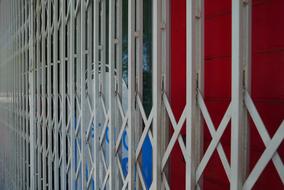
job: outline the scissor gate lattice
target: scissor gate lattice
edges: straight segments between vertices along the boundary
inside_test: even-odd
[[[250,35],[251,1],[232,0],[232,94],[231,101],[218,127],[214,126],[203,97],[204,65],[204,0],[186,0],[187,59],[186,66],[186,104],[180,118],[175,118],[169,98],[170,92],[170,0],[152,0],[152,50],[151,83],[152,101],[150,107],[145,108],[143,72],[145,65],[144,61],[143,18],[143,5],[146,1],[130,0],[0,0],[0,7],[0,172],[0,189],[52,189],[170,189],[168,164],[174,146],[179,145],[185,164],[186,189],[202,188],[202,175],[214,151],[218,153],[228,180],[232,189],[251,189],[271,159],[284,184],[284,168],[282,159],[276,151],[284,139],[284,121],[279,127],[274,136],[270,137],[250,95]],[[247,173],[247,155],[248,127],[247,115],[251,117],[265,145],[265,150],[250,173]],[[147,139],[150,143],[151,179],[147,179],[143,170],[143,147]],[[220,139],[227,127],[231,127],[231,162],[226,155]],[[202,151],[203,127],[207,127],[212,138],[208,148]],[[185,138],[180,134],[184,127],[186,131]]]

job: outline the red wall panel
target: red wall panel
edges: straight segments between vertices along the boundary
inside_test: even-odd
[[[279,126],[284,117],[284,36],[284,23],[282,19],[284,18],[284,0],[253,0],[252,19],[252,97],[261,115],[271,137]],[[218,126],[226,110],[230,100],[231,94],[231,0],[205,0],[205,100],[215,126]],[[171,0],[171,7],[171,102],[176,118],[178,119],[185,105],[185,92],[186,32],[186,19],[185,0]],[[204,178],[204,189],[229,189],[229,184],[217,153],[215,152],[205,171]],[[185,185],[184,161],[180,152],[179,146],[175,146],[173,152],[170,162],[170,179],[172,189],[184,189]],[[254,189],[266,189],[270,188],[279,189],[283,188],[279,177],[273,165],[270,163],[257,182]],[[264,145],[253,123],[251,121],[250,130],[250,171],[253,167],[264,149]],[[228,126],[221,141],[227,155],[230,160],[230,126]],[[204,127],[204,148],[205,150],[212,139],[205,125]],[[284,146],[283,143],[278,151],[282,159],[284,156]]]

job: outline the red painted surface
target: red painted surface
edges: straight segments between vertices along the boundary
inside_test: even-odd
[[[284,22],[284,0],[253,0],[252,19],[252,97],[271,137],[272,137],[284,118]],[[218,126],[226,110],[230,100],[231,94],[231,0],[205,0],[205,100],[215,126]],[[171,102],[176,118],[179,118],[185,105],[185,93],[186,29],[185,23],[186,19],[185,0],[172,0],[171,5],[171,77]],[[227,178],[218,155],[215,151],[203,175],[204,189],[229,189],[229,182]],[[170,181],[172,189],[185,189],[185,167],[179,146],[177,144],[174,148],[170,162]],[[280,179],[271,161],[255,185],[253,189],[283,189]],[[266,147],[263,143],[253,123],[251,121],[250,130],[250,172]],[[230,124],[221,140],[229,161],[230,159]],[[204,127],[204,151],[212,139],[205,125]],[[284,142],[278,150],[283,162],[284,154]],[[185,130],[181,131],[184,135]]]

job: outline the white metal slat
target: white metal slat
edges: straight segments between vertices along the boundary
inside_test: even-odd
[[[105,0],[100,2],[100,7],[101,5],[100,12],[100,35],[101,33],[99,45],[100,53],[100,66],[98,70],[99,74],[99,82],[98,86],[100,103],[100,108],[104,111],[102,115],[102,113],[98,113],[98,122],[99,122],[98,129],[99,134],[101,134],[99,137],[100,141],[99,149],[100,157],[100,163],[102,162],[103,164],[99,164],[99,172],[100,182],[98,182],[100,187],[102,188],[104,187],[103,180],[107,174],[108,173],[103,151],[104,151],[104,148],[101,143],[102,140],[106,138],[105,137],[104,135],[103,137],[101,131],[104,130],[99,128],[102,124],[105,125],[109,122],[109,114],[107,113],[105,105],[106,93],[107,86],[106,85],[106,68],[107,44],[106,39],[107,35],[106,30],[106,13],[107,5],[106,7],[106,2]],[[103,155],[103,157],[100,156]]]
[[[128,113],[126,117],[128,117],[128,172],[128,189],[134,189],[135,187],[134,181],[135,175],[134,171],[135,163],[135,112],[134,108],[135,102],[135,81],[136,83],[135,74],[135,20],[135,1],[131,0],[128,0],[128,96]]]
[[[200,159],[201,149],[202,140],[200,140],[202,136],[200,128],[201,122],[199,109],[196,98],[197,96],[197,89],[198,85],[203,83],[203,66],[202,62],[204,58],[203,57],[203,30],[202,26],[204,21],[200,16],[204,15],[203,10],[203,1],[187,1],[186,8],[186,31],[187,37],[186,56],[187,54],[186,71],[187,75],[186,82],[186,94],[187,110],[188,116],[186,119],[186,146],[187,150],[186,165],[186,189],[194,189],[196,184],[196,170]],[[200,72],[200,78],[198,78],[198,72]],[[203,86],[200,86],[200,90],[202,90]]]
[[[80,37],[80,63],[81,71],[80,76],[81,88],[81,96],[80,94],[81,100],[80,99],[81,105],[81,110],[80,108],[82,118],[80,128],[81,126],[81,156],[80,154],[81,161],[82,183],[81,189],[86,189],[87,185],[86,182],[87,182],[85,174],[86,166],[85,153],[86,155],[86,141],[85,132],[87,127],[86,126],[86,122],[87,106],[88,106],[86,101],[87,97],[86,90],[86,75],[85,66],[86,62],[85,49],[86,40],[85,39],[85,32],[86,34],[85,28],[85,24],[83,24],[86,18],[85,10],[86,11],[85,1],[81,1],[80,4],[80,9],[81,7],[80,14],[80,34],[79,39]]]
[[[144,1],[136,1],[136,5],[135,9],[136,11],[134,14],[136,23],[134,28],[135,36],[135,42],[136,50],[135,54],[136,60],[135,67],[136,65],[135,76],[135,85],[134,89],[135,93],[135,97],[134,104],[135,108],[134,117],[135,121],[134,123],[135,127],[134,134],[135,143],[134,141],[135,149],[135,159],[134,163],[137,168],[137,170],[134,177],[138,179],[135,185],[137,189],[146,189],[145,183],[142,174],[139,164],[141,162],[141,158],[138,158],[142,147],[142,143],[148,133],[148,131],[152,122],[152,117],[150,120],[149,125],[145,125],[146,130],[145,131],[145,136],[143,139],[142,134],[143,126],[143,122],[142,118],[140,114],[144,113],[145,118],[146,118],[145,114],[144,109],[141,111],[143,107],[141,102],[139,108],[137,103],[138,99],[143,98],[143,70],[144,64],[143,54],[144,46],[143,41],[144,37],[144,25],[143,21],[144,15]],[[132,8],[128,7],[128,12],[132,11],[133,7]],[[138,144],[140,138],[142,139],[140,145]],[[130,30],[130,25],[128,25],[128,30]],[[128,109],[132,109],[130,105]],[[129,19],[127,23],[130,23]],[[131,142],[130,138],[128,142]],[[133,90],[132,88],[128,90]],[[147,123],[145,119],[144,122]],[[131,149],[128,150],[132,151]],[[129,70],[128,73],[129,75]]]
[[[42,116],[41,99],[41,91],[40,87],[41,83],[41,77],[40,79],[41,73],[41,69],[42,69],[40,61],[41,60],[40,55],[40,47],[41,37],[40,30],[41,32],[40,24],[41,12],[39,11],[40,5],[39,1],[36,1],[36,20],[37,24],[36,35],[37,40],[36,45],[36,50],[37,58],[36,62],[37,66],[37,74],[36,78],[37,82],[37,126],[37,172],[36,176],[37,182],[37,187],[34,189],[41,189],[41,156],[42,152],[41,137],[41,130]]]
[[[47,21],[46,19],[47,25],[47,42],[46,46],[47,50],[47,96],[47,127],[48,135],[47,133],[48,139],[47,138],[48,143],[47,147],[48,151],[48,175],[48,179],[47,184],[48,182],[48,189],[50,190],[53,188],[52,185],[52,180],[53,176],[52,175],[53,165],[53,161],[52,142],[52,131],[53,125],[51,110],[52,97],[51,90],[52,86],[51,81],[51,68],[53,63],[51,63],[51,31],[51,11],[52,6],[50,0],[47,3]]]
[[[25,150],[26,146],[25,137],[25,111],[25,82],[26,84],[25,77],[25,68],[26,64],[25,55],[25,29],[24,25],[25,21],[25,11],[26,11],[25,7],[25,3],[24,0],[21,8],[22,10],[22,21],[21,26],[22,24],[21,35],[21,58],[19,63],[20,65],[20,77],[21,75],[20,82],[21,84],[20,95],[21,115],[20,113],[21,118],[20,135],[21,142],[20,143],[21,151],[20,149],[21,154],[20,161],[20,167],[19,178],[20,182],[18,188],[23,187],[25,188]]]
[[[34,48],[34,20],[35,22],[34,15],[34,0],[30,0],[30,19],[29,17],[30,26],[29,37],[30,35],[29,43],[30,47],[29,54],[30,52],[29,59],[30,68],[29,73],[29,78],[30,88],[29,92],[30,112],[30,188],[31,190],[35,190],[35,166],[36,162],[35,162],[36,142],[35,130],[36,124],[36,118],[35,120],[36,115],[35,108],[36,104],[35,99],[36,94],[35,87],[36,89],[35,82],[36,78],[35,74],[35,70],[34,53],[35,53]]]
[[[42,73],[41,78],[42,76],[42,87],[41,85],[42,97],[41,101],[42,107],[42,111],[43,109],[42,116],[43,120],[42,125],[42,145],[43,149],[42,158],[42,185],[44,190],[48,187],[47,174],[48,176],[47,167],[47,162],[48,154],[47,146],[46,142],[47,142],[46,136],[47,122],[48,124],[47,117],[47,109],[46,111],[47,105],[47,80],[46,82],[47,76],[46,78],[47,73],[46,68],[47,70],[46,55],[46,39],[47,35],[45,26],[47,23],[45,15],[46,9],[46,1],[44,0],[41,2],[42,10],[41,14],[42,24],[42,41],[41,45],[42,56],[41,61]]]
[[[93,153],[94,147],[94,88],[93,83],[94,83],[93,79],[94,75],[93,54],[93,40],[92,42],[93,33],[92,29],[93,25],[93,1],[91,2],[87,1],[85,5],[86,7],[86,13],[87,17],[86,22],[87,26],[86,41],[86,47],[85,54],[87,57],[86,59],[87,69],[86,73],[87,77],[87,105],[88,115],[89,121],[87,125],[88,127],[88,132],[86,133],[87,147],[87,162],[86,166],[88,174],[86,175],[87,185],[86,183],[87,189],[91,189],[94,184],[94,175],[93,177],[94,169],[94,151]]]
[[[251,2],[247,1],[232,1],[232,68],[232,87],[231,91],[232,115],[231,125],[232,123],[231,136],[231,181],[230,186],[231,190],[241,189],[245,177],[247,172],[248,153],[247,142],[248,134],[247,114],[245,114],[245,109],[243,103],[244,98],[243,95],[243,90],[248,87],[249,73],[244,76],[243,67],[245,66],[249,67],[250,62],[249,57],[250,59],[250,40],[245,41],[245,37],[244,39],[243,36],[249,36],[249,32],[250,22],[245,19],[249,19],[251,13],[250,13],[248,9],[246,14],[245,9],[251,6]],[[245,48],[248,54],[244,53],[243,50]]]
[[[162,23],[162,0],[158,0],[153,2],[153,145],[152,143],[153,151],[153,177],[151,187],[151,189],[160,189],[161,185],[162,177],[160,173],[161,169],[161,126],[160,128],[161,120],[161,111],[160,113],[162,102],[161,103],[162,75],[162,33],[160,27]]]
[[[76,122],[75,113],[75,96],[76,98],[75,89],[75,73],[74,54],[75,50],[74,46],[75,36],[74,32],[75,30],[75,23],[74,4],[74,0],[70,0],[72,1],[69,1],[70,11],[70,29],[69,34],[70,32],[69,45],[70,45],[69,52],[69,57],[70,65],[69,63],[70,83],[70,108],[70,115],[69,115],[71,119],[70,122],[71,140],[70,145],[71,143],[69,155],[70,156],[71,168],[70,167],[71,172],[70,173],[71,177],[70,186],[71,190],[75,190],[75,189],[74,185],[77,180],[76,174],[76,170],[77,170],[75,161],[73,160],[75,156],[74,154],[76,140],[75,135]]]
[[[100,12],[99,5],[99,1],[94,1],[94,6],[93,11],[94,9],[93,15],[94,13],[93,21],[94,31],[93,35],[94,51],[93,55],[94,57],[94,86],[94,133],[94,174],[93,172],[95,186],[94,184],[95,189],[99,189],[100,184],[99,181],[99,131],[98,127],[99,125],[99,121],[98,114],[99,108],[98,110],[99,98],[99,84],[100,86],[99,79],[99,28]]]
[[[19,42],[18,46],[17,59],[17,82],[17,119],[18,125],[16,126],[15,127],[17,131],[11,131],[13,136],[13,132],[16,132],[15,136],[16,138],[16,152],[18,157],[21,157],[21,145],[22,145],[21,141],[21,137],[20,135],[22,123],[21,122],[21,66],[19,63],[21,60],[20,52],[21,48],[21,38],[20,33],[19,31],[17,35]],[[21,173],[21,159],[17,159],[19,160],[15,161],[15,172],[16,180],[14,185],[17,189],[20,184],[19,174]],[[21,23],[19,18],[19,22],[18,24],[20,28]],[[18,12],[21,13],[21,12],[22,11]]]
[[[162,39],[162,95],[162,104],[165,104],[164,103],[164,96],[168,95],[168,97],[171,93],[170,92],[170,84],[171,75],[170,77],[171,61],[171,51],[170,53],[171,47],[170,49],[171,42],[170,38],[171,30],[171,1],[169,0],[164,0],[162,3],[162,21],[161,28],[163,32]],[[167,116],[167,110],[165,106],[166,105],[163,105],[161,111],[162,115],[162,119],[161,124],[163,126],[161,148],[163,153],[166,151],[167,145],[169,142],[170,137],[169,133],[170,129],[170,120]],[[162,165],[162,178],[163,188],[170,189],[167,179],[170,170],[169,169],[169,165]],[[185,146],[182,148],[184,152],[185,150]]]
[[[31,66],[30,63],[30,40],[31,36],[29,35],[30,33],[30,25],[31,21],[30,16],[30,12],[29,5],[31,1],[27,1],[26,8],[27,9],[26,14],[27,25],[26,26],[26,72],[25,70],[26,76],[25,78],[26,82],[26,93],[25,97],[26,101],[26,134],[25,138],[27,143],[26,144],[26,172],[25,170],[26,176],[26,189],[30,188],[30,169],[31,165],[30,160],[30,155],[29,155],[31,150],[30,149],[30,130],[31,126],[30,119],[30,106],[29,97],[30,93],[31,85],[29,81],[30,67]]]
[[[123,84],[124,82],[122,76],[123,64],[122,45],[123,41],[122,34],[122,28],[123,24],[122,15],[123,7],[122,0],[115,0],[115,12],[114,16],[115,28],[114,51],[115,49],[115,74],[114,76],[116,80],[115,81],[115,117],[116,128],[115,133],[115,153],[116,157],[115,168],[115,175],[120,177],[120,179],[117,179],[116,188],[123,189],[127,187],[127,183],[125,181],[127,177],[126,177],[122,171],[121,173],[119,168],[122,168],[122,162],[124,151],[122,147],[122,140],[119,135],[123,133],[128,127],[128,118],[122,114],[122,105],[124,96],[123,91]],[[128,108],[125,109],[128,110]],[[127,138],[128,141],[128,135]]]
[[[69,177],[67,177],[67,159],[67,151],[69,147],[69,146],[66,142],[68,137],[67,136],[67,124],[66,119],[67,121],[66,114],[67,116],[66,110],[66,106],[68,106],[68,103],[66,103],[67,99],[67,95],[68,95],[66,91],[67,83],[66,77],[68,73],[66,73],[66,66],[65,64],[67,61],[68,52],[66,56],[65,49],[66,38],[65,37],[67,33],[66,28],[67,23],[66,22],[66,13],[65,15],[66,9],[66,5],[64,0],[60,1],[62,7],[61,12],[61,17],[62,27],[60,35],[61,37],[60,49],[61,55],[60,62],[61,60],[61,68],[60,66],[61,72],[61,78],[60,78],[62,85],[61,83],[61,88],[60,90],[62,102],[61,103],[62,111],[61,115],[62,121],[61,119],[62,145],[62,163],[61,182],[62,180],[61,187],[63,190],[67,190],[67,186],[69,179]]]
[[[116,185],[115,180],[115,154],[114,150],[115,144],[115,131],[116,127],[115,114],[115,55],[115,46],[114,42],[115,38],[115,1],[108,1],[109,10],[108,19],[108,45],[108,57],[109,71],[108,75],[109,79],[108,90],[108,99],[109,103],[108,107],[109,119],[108,131],[109,147],[108,152],[109,150],[109,167],[109,189],[114,190]]]
[[[62,27],[58,26],[58,21],[60,24],[60,17],[58,20],[58,16],[60,13],[60,9],[59,11],[57,7],[61,4],[60,3],[59,1],[55,1],[52,8],[53,8],[54,13],[53,18],[53,29],[54,27],[53,34],[53,49],[50,50],[53,51],[53,103],[52,101],[53,107],[53,116],[54,130],[53,137],[54,141],[53,145],[54,155],[54,189],[57,190],[59,189],[59,178],[62,167],[61,166],[60,160],[62,153],[62,136],[60,132],[59,133],[60,125],[60,121],[61,117],[59,116],[58,118],[58,111],[62,111],[59,106],[61,103],[59,99],[60,95],[58,89],[59,89],[57,81],[61,82],[58,76],[59,71],[58,70],[60,67],[60,63],[62,64],[58,56],[58,49],[60,48],[57,42],[60,38],[58,37],[58,33],[59,33],[61,28]],[[59,140],[59,136],[60,134],[60,138]],[[61,140],[61,142],[58,141]]]

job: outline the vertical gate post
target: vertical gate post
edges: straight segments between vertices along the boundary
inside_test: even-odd
[[[86,9],[86,5],[85,1],[81,1],[80,8],[80,23],[80,29],[77,29],[81,32],[79,32],[80,36],[79,35],[80,41],[80,68],[81,72],[80,77],[81,92],[80,96],[81,100],[80,99],[81,105],[81,126],[80,124],[81,130],[81,151],[80,155],[81,165],[81,170],[82,182],[81,187],[82,189],[86,189],[86,167],[86,162],[85,158],[87,141],[86,140],[87,122],[87,116],[86,118],[87,112],[87,104],[86,97],[87,99],[86,88],[86,84],[88,79],[86,77],[86,71],[85,67],[86,61],[86,48],[85,50],[86,40],[85,36],[86,34],[85,23],[86,15],[85,13]]]
[[[47,173],[48,171],[47,180],[48,178],[47,185],[49,190],[52,190],[52,164],[53,160],[52,143],[52,131],[53,125],[52,127],[51,102],[52,104],[51,95],[52,97],[51,90],[52,86],[51,81],[51,65],[54,63],[51,63],[51,32],[52,34],[51,27],[51,8],[52,10],[51,4],[51,0],[47,1],[47,20],[46,18],[47,26],[47,42],[46,46],[47,50],[47,74],[46,72],[47,78],[47,127],[47,142],[48,140],[47,149],[47,156],[48,160],[47,167]]]
[[[232,3],[232,101],[232,119],[231,142],[231,177],[230,190],[239,190],[241,189],[247,173],[248,163],[248,129],[249,129],[246,110],[244,106],[244,93],[245,89],[249,90],[250,86],[250,42],[250,24],[251,0],[233,0]]]
[[[203,95],[203,80],[204,76],[203,72],[204,68],[204,48],[204,0],[193,1],[195,0],[189,0],[186,4],[186,62],[186,104],[187,108],[186,131],[186,147],[187,151],[186,160],[186,189],[196,189],[198,181],[196,179],[196,170],[201,158],[201,155],[203,147],[203,140],[202,119],[198,103],[197,102],[197,95],[198,91]],[[199,186],[202,187],[202,183],[199,179]]]
[[[33,40],[34,34],[34,24],[33,26],[34,18],[34,0],[31,0],[30,7],[30,32],[29,51],[29,55],[30,61],[29,59],[30,65],[29,78],[30,90],[29,94],[30,110],[30,189],[33,190],[35,189],[35,142],[36,144],[35,137],[35,108],[35,72],[34,51],[34,38]]]
[[[162,86],[162,33],[161,29],[162,19],[162,0],[154,0],[153,3],[153,113],[154,111],[153,118],[153,174],[152,189],[161,189],[162,176],[161,173],[161,129],[161,111],[160,113],[162,103],[161,99],[162,93],[161,94]]]
[[[135,177],[134,167],[135,161],[135,126],[135,115],[135,111],[134,107],[135,103],[135,80],[136,82],[135,73],[135,35],[135,1],[133,0],[128,0],[128,118],[128,134],[129,138],[128,153],[128,189],[135,189],[135,185],[134,181]]]
[[[65,14],[67,8],[64,0],[60,1],[62,7],[61,10],[61,24],[62,29],[60,34],[61,40],[60,46],[61,58],[60,57],[61,63],[61,73],[60,71],[61,76],[60,81],[61,79],[61,100],[62,98],[61,107],[62,107],[61,118],[62,146],[62,161],[61,186],[64,190],[67,188],[68,179],[67,174],[67,166],[66,162],[67,158],[67,153],[68,147],[67,149],[68,143],[66,143],[67,133],[66,111],[65,107],[69,104],[65,102],[67,97],[66,90],[67,82],[66,78],[67,74],[66,69],[66,57],[69,53],[65,53],[65,46],[66,40],[65,35],[67,34]]]
[[[99,28],[100,13],[99,2],[98,0],[94,0],[94,6],[93,11],[94,9],[93,15],[94,13],[93,22],[94,30],[93,37],[93,46],[94,50],[93,54],[94,58],[93,57],[94,63],[94,114],[94,170],[93,174],[94,178],[94,188],[98,190],[100,186],[99,179],[99,132],[98,128],[99,124],[98,115],[99,109],[98,104],[99,106],[99,44],[100,46],[99,39],[99,34],[100,26]]]
[[[196,22],[196,40],[197,38],[196,46],[196,50],[197,78],[197,92],[201,93],[204,98],[204,59],[205,61],[204,52],[204,23],[205,19],[204,2],[206,0],[198,0],[197,3],[195,16]],[[196,157],[197,162],[200,163],[201,160],[203,155],[204,135],[203,127],[204,127],[202,114],[200,108],[199,104],[197,109],[196,116],[196,135],[197,139],[196,144],[197,148]],[[203,178],[201,177],[198,182],[196,179],[196,183],[198,183],[200,188],[203,189]]]
[[[76,105],[75,98],[76,97],[75,90],[75,62],[74,58],[75,40],[76,40],[75,33],[75,15],[74,4],[74,0],[71,0],[69,9],[70,13],[69,12],[70,20],[70,40],[70,49],[69,51],[70,55],[69,59],[70,63],[69,65],[70,79],[70,85],[69,83],[70,89],[70,104],[71,108],[70,110],[71,126],[70,124],[71,130],[71,151],[69,156],[67,157],[71,157],[71,173],[70,171],[71,178],[71,182],[70,187],[71,185],[71,190],[76,190],[75,186],[77,178],[76,175],[76,169],[75,156],[75,152],[74,154],[76,140],[75,135],[75,129],[77,121],[77,119],[75,116],[75,103]]]
[[[62,163],[63,162],[59,163],[59,159],[61,158],[62,146],[62,138],[59,139],[59,125],[60,127],[59,121],[60,117],[58,117],[58,112],[62,111],[64,109],[60,109],[59,102],[60,104],[59,97],[58,88],[61,84],[58,85],[58,80],[62,83],[59,78],[58,75],[58,66],[60,62],[59,59],[58,51],[60,44],[56,42],[60,39],[58,35],[59,30],[58,21],[58,17],[60,10],[58,10],[58,6],[60,5],[60,1],[56,0],[52,8],[54,8],[53,25],[54,29],[53,34],[54,35],[53,42],[53,53],[53,84],[53,104],[54,112],[53,110],[54,130],[54,145],[53,143],[54,151],[54,190],[58,190],[59,188],[59,178],[61,170]],[[58,143],[60,147],[60,151],[59,153]],[[63,25],[62,22],[61,25]],[[62,61],[61,64],[63,64]],[[61,142],[58,141],[61,140]]]
[[[41,6],[42,12],[41,11],[42,26],[41,37],[42,41],[41,46],[42,52],[41,57],[42,55],[42,60],[41,65],[42,69],[41,74],[42,85],[41,87],[42,95],[40,104],[42,104],[42,130],[42,178],[41,182],[44,190],[46,188],[47,180],[47,162],[46,158],[47,154],[46,135],[46,127],[47,119],[46,117],[47,113],[46,109],[47,103],[46,84],[47,86],[46,75],[47,73],[45,68],[47,63],[46,62],[46,53],[45,49],[47,44],[46,43],[46,35],[44,34],[46,30],[45,26],[47,23],[45,15],[46,4],[43,2],[41,2]]]
[[[108,32],[108,41],[109,45],[108,50],[108,54],[109,60],[108,58],[109,70],[109,82],[108,86],[109,90],[108,92],[109,98],[109,148],[109,189],[113,190],[117,187],[115,187],[116,182],[115,175],[115,156],[114,152],[115,142],[115,129],[116,125],[115,120],[115,47],[114,43],[115,39],[115,1],[111,0],[108,1],[109,10],[108,27],[109,25]]]

